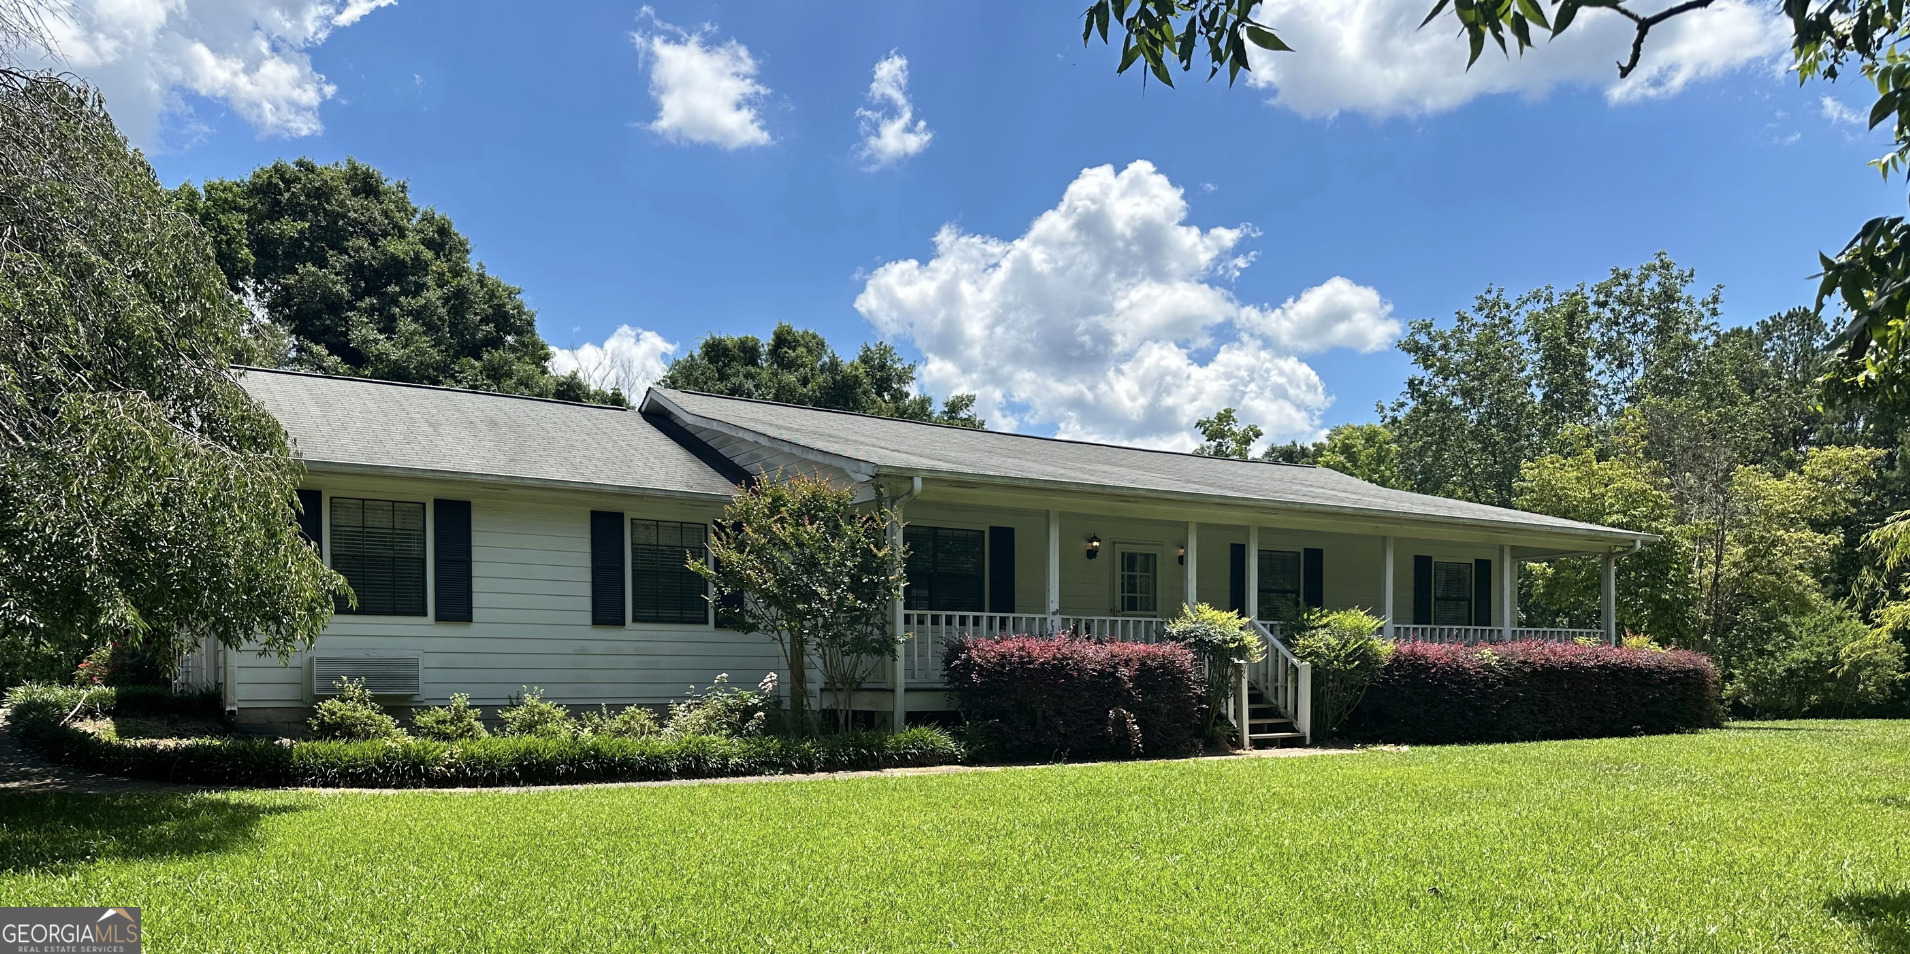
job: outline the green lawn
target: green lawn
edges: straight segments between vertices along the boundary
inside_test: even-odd
[[[151,951],[286,950],[722,950],[726,951],[1125,950],[1910,951],[1910,722],[1762,723],[1695,736],[1461,748],[1326,757],[1035,768],[957,775],[524,793],[374,794],[247,793],[193,796],[0,796],[1,905],[142,905]]]

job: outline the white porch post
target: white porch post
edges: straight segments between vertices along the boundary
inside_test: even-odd
[[[1395,609],[1395,538],[1389,535],[1384,537],[1382,542],[1381,611],[1385,621],[1383,636],[1391,641],[1395,635],[1394,621]]]
[[[1249,620],[1259,620],[1258,587],[1259,583],[1258,576],[1259,529],[1257,525],[1249,525],[1247,531],[1245,578],[1245,609]]]
[[[1049,620],[1050,633],[1058,631],[1060,626],[1060,566],[1061,544],[1061,511],[1051,509],[1048,513],[1048,541],[1046,574],[1046,610]]]
[[[1186,533],[1184,571],[1185,582],[1184,587],[1184,603],[1191,609],[1197,602],[1197,572],[1198,524],[1192,520],[1186,523]]]
[[[1601,622],[1607,642],[1612,645],[1618,645],[1619,640],[1616,616],[1615,578],[1616,558],[1610,551],[1602,556],[1601,575]]]
[[[1512,560],[1512,549],[1510,545],[1500,545],[1500,582],[1498,603],[1502,640],[1510,642],[1513,637],[1514,621],[1514,604],[1516,589],[1517,569]]]
[[[898,644],[889,679],[892,692],[892,727],[894,732],[902,732],[906,727],[906,658],[908,653],[915,648],[912,642]],[[906,579],[897,586],[892,602],[892,613],[893,633],[899,637],[906,632],[904,615]],[[893,519],[889,529],[891,546],[899,549],[904,545],[903,504],[897,501],[892,507]]]

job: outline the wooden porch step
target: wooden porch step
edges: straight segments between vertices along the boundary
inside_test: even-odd
[[[1281,732],[1250,733],[1248,738],[1252,742],[1258,743],[1260,742],[1305,739],[1304,733],[1296,731]]]

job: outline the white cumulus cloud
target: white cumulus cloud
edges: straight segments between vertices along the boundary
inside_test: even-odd
[[[575,370],[593,386],[601,388],[619,388],[633,400],[665,373],[670,355],[677,350],[678,344],[667,341],[654,331],[634,328],[627,324],[619,326],[602,344],[587,343],[572,349],[553,348],[548,368],[555,374],[565,375]]]
[[[648,128],[674,142],[712,145],[728,150],[771,144],[773,139],[763,124],[759,106],[770,90],[756,79],[759,66],[747,48],[733,38],[719,43],[712,38],[713,27],[706,25],[692,32],[659,21],[648,6],[641,13],[652,30],[632,33],[632,40],[649,64],[649,92],[659,111]]]
[[[976,393],[978,409],[994,428],[1055,430],[1060,436],[1186,450],[1196,446],[1193,423],[1223,406],[1232,406],[1275,438],[1312,436],[1329,398],[1320,378],[1297,354],[1337,347],[1371,350],[1387,347],[1400,329],[1379,293],[1337,276],[1276,307],[1242,304],[1224,284],[1253,260],[1236,249],[1253,229],[1189,225],[1183,192],[1149,162],[1137,161],[1118,171],[1112,165],[1085,169],[1067,188],[1057,206],[1038,215],[1024,234],[1011,240],[970,233],[948,224],[937,233],[931,259],[891,261],[870,274],[854,306],[886,336],[906,340],[922,352],[922,383],[935,394]]]
[[[1609,103],[1621,103],[1676,94],[1691,83],[1747,68],[1774,69],[1789,40],[1785,19],[1775,5],[1748,0],[1719,0],[1710,7],[1672,18],[1652,30],[1639,66],[1627,80],[1618,80],[1616,62],[1628,52],[1633,34],[1632,22],[1610,11],[1587,7],[1567,32],[1520,55],[1502,56],[1491,43],[1470,70],[1466,69],[1467,45],[1450,13],[1420,29],[1430,4],[1422,0],[1264,0],[1254,18],[1275,28],[1295,52],[1272,53],[1255,49],[1249,83],[1272,92],[1274,103],[1307,117],[1329,117],[1346,110],[1375,117],[1420,116],[1449,111],[1485,94],[1512,94],[1535,98],[1562,84],[1602,88]]]
[[[308,53],[337,30],[396,0],[350,0],[342,5],[330,0],[78,0],[47,21],[62,61],[56,65],[87,78],[102,90],[115,121],[133,142],[150,147],[159,145],[169,120],[191,126],[190,93],[220,103],[243,118],[262,136],[297,137],[321,132],[320,105],[334,94],[336,88],[314,69]]]
[[[918,154],[927,148],[934,136],[925,121],[914,117],[913,106],[908,96],[908,60],[898,53],[892,52],[875,64],[868,94],[870,108],[859,108],[856,113],[862,139],[856,153],[872,168],[891,166]]]

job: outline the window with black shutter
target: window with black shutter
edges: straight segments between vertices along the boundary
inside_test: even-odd
[[[620,512],[592,510],[590,514],[590,597],[591,625],[596,626],[626,626],[625,580],[624,515]]]
[[[1436,562],[1434,566],[1433,585],[1433,624],[1444,626],[1470,626],[1474,624],[1473,605],[1473,564],[1458,562]]]
[[[905,607],[912,610],[964,612],[980,612],[984,610],[986,533],[978,530],[911,525],[905,528],[905,542],[909,551],[906,563],[907,586],[905,592]]]
[[[708,559],[708,532],[706,524],[640,519],[634,519],[630,521],[631,535],[632,620],[638,622],[705,623],[709,621],[710,607],[707,582],[688,567],[689,562],[702,563]]]
[[[343,575],[357,597],[357,608],[351,608],[341,597],[335,609],[341,614],[426,616],[425,504],[416,502],[333,497],[330,501],[332,568]]]
[[[1303,556],[1301,551],[1267,550],[1259,550],[1258,587],[1258,608],[1263,619],[1286,620],[1297,618],[1303,605]]]

